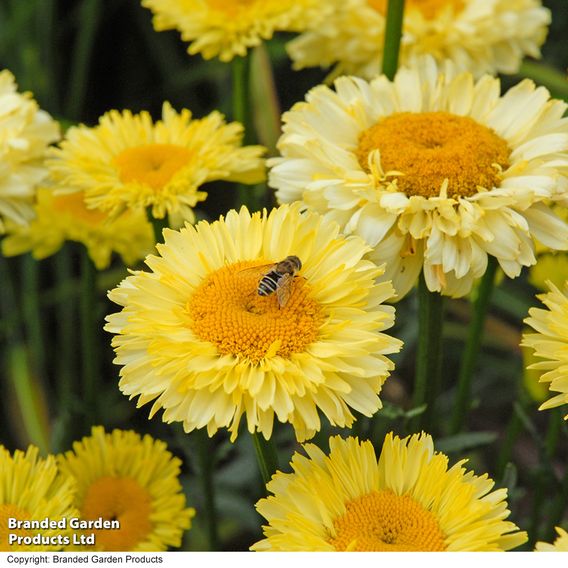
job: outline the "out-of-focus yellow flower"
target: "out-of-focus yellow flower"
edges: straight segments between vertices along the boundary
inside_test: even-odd
[[[269,40],[277,31],[300,31],[317,22],[321,22],[331,9],[322,9],[321,2],[314,0],[142,0],[142,5],[152,10],[154,14],[153,24],[157,31],[176,29],[180,32],[183,40],[189,42],[188,53],[193,54],[201,53],[206,60],[217,56],[222,61],[229,61],[236,56],[244,56],[249,48],[259,45],[263,40]]]
[[[55,194],[51,188],[40,188],[37,193],[37,202],[35,206],[36,217],[25,227],[8,224],[8,236],[2,240],[2,251],[4,255],[11,256],[31,252],[36,259],[41,259],[56,253],[67,240],[80,242],[86,246],[89,255],[98,269],[104,269],[110,264],[112,252],[118,253],[126,265],[132,265],[150,253],[154,245],[154,236],[152,224],[148,221],[144,210],[129,210],[115,218],[109,218],[109,215],[98,210],[86,208],[83,192],[68,194]]]

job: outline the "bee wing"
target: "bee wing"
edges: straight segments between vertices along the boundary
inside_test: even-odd
[[[280,308],[284,307],[287,303],[290,298],[291,294],[291,284],[294,278],[291,274],[284,274],[279,281],[279,285],[276,291],[279,305]]]
[[[236,273],[240,276],[248,276],[257,275],[259,278],[263,276],[276,266],[276,263],[265,264],[241,269]]]

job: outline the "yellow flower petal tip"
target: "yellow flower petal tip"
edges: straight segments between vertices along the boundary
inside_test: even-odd
[[[558,535],[555,541],[551,544],[544,542],[537,542],[535,547],[535,551],[540,552],[568,552],[568,532],[560,527],[556,527],[556,531]]]

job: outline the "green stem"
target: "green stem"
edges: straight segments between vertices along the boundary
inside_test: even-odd
[[[388,0],[383,54],[382,72],[391,80],[393,80],[397,70],[398,64],[403,21],[404,7],[404,0]]]
[[[76,328],[77,304],[76,297],[68,293],[69,286],[73,279],[73,270],[69,247],[65,245],[54,257],[55,267],[56,289],[62,295],[54,311],[56,318],[56,342],[57,356],[55,364],[57,396],[58,400],[58,422],[54,425],[52,446],[56,452],[68,447],[71,442],[70,435],[72,435],[70,424],[73,412],[74,386],[74,378],[77,374],[76,370],[78,346]]]
[[[493,291],[498,264],[496,259],[490,255],[485,274],[481,280],[473,307],[472,319],[470,323],[468,335],[458,377],[458,392],[451,423],[450,434],[456,434],[461,430],[470,407],[472,377],[474,372],[482,340],[485,319],[492,291]]]
[[[39,268],[38,263],[32,256],[28,254],[21,259],[23,264],[23,293],[22,297],[24,320],[33,363],[32,367],[35,374],[39,376],[44,375],[46,371],[46,361],[44,348],[45,344],[43,336],[42,322],[39,295],[40,284],[39,281]]]
[[[421,273],[418,284],[418,299],[419,303],[418,318],[419,333],[418,337],[417,356],[413,397],[413,408],[419,407],[428,401],[429,406],[425,420],[429,425],[434,415],[434,405],[440,383],[442,351],[443,301],[441,294],[429,290]],[[410,423],[411,432],[422,428],[423,415],[418,415]]]
[[[266,485],[270,480],[272,476],[276,471],[278,467],[277,453],[272,440],[266,440],[260,433],[254,432],[252,436],[258,463],[263,482]]]
[[[80,304],[81,326],[82,378],[82,391],[85,421],[85,428],[89,430],[98,414],[96,406],[98,398],[97,388],[99,367],[98,339],[97,335],[99,324],[97,310],[96,269],[86,249],[83,249],[81,259],[81,291]]]
[[[512,412],[506,429],[504,442],[499,453],[496,469],[496,479],[502,479],[505,473],[506,467],[511,460],[514,445],[518,437],[522,430],[522,423],[517,414],[518,413]]]
[[[98,0],[83,0],[80,8],[79,19],[80,24],[77,35],[77,41],[73,50],[68,91],[68,96],[66,100],[66,113],[69,118],[78,119],[83,109],[89,74],[91,56],[95,47],[95,37],[102,10],[103,3]]]
[[[202,429],[195,432],[198,446],[198,453],[202,485],[206,510],[207,524],[207,530],[209,541],[209,551],[216,551],[218,547],[217,517],[215,500],[214,479],[215,449],[211,439],[208,437],[206,429]]]
[[[245,129],[243,140],[243,144],[250,144],[253,139],[253,133],[251,129],[250,97],[251,93],[250,86],[250,74],[251,64],[250,57],[248,54],[243,57],[235,57],[232,63],[232,84],[233,120],[241,123]]]
[[[256,143],[256,138],[252,116],[251,77],[251,57],[249,52],[243,57],[235,57],[232,63],[232,88],[233,120],[242,123],[244,130],[243,145],[247,145]],[[236,192],[236,209],[242,205],[246,205],[252,210],[257,210],[262,208],[263,198],[261,193],[256,187],[248,186],[244,184],[238,184]]]
[[[538,84],[546,87],[551,93],[553,97],[560,98],[568,101],[568,84],[564,73],[555,68],[539,62],[525,60],[522,64],[519,73],[520,76],[532,79]]]
[[[9,374],[11,378],[24,429],[30,442],[38,446],[42,454],[46,454],[50,451],[48,429],[48,421],[46,415],[47,410],[45,406],[40,386],[34,374],[29,368],[26,350],[24,345],[17,345],[9,349]]]

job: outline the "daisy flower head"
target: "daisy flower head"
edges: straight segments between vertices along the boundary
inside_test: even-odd
[[[450,63],[439,69],[432,58],[426,57],[417,68],[401,68],[392,82],[382,75],[370,82],[354,77],[337,78],[333,89],[320,84],[309,92],[305,102],[298,103],[284,115],[283,133],[277,145],[282,156],[271,160],[270,185],[276,188],[279,202],[303,201],[306,205],[338,221],[347,232],[361,235],[373,248],[372,257],[386,263],[385,280],[392,280],[399,299],[407,293],[423,270],[428,289],[457,297],[468,294],[475,279],[483,275],[491,254],[508,277],[518,277],[522,267],[535,264],[533,237],[553,250],[568,249],[568,225],[552,212],[549,201],[563,198],[559,180],[568,170],[568,123],[562,116],[567,106],[564,102],[550,99],[548,91],[526,79],[500,97],[500,81],[487,75],[476,81],[470,73],[457,73]]]
[[[338,224],[327,221],[315,213],[302,214],[300,204],[252,214],[244,207],[238,212],[233,210],[214,223],[202,222],[177,231],[164,230],[165,243],[157,245],[159,256],[150,256],[145,260],[151,272],[137,271],[109,294],[110,299],[124,308],[108,317],[106,330],[114,333],[115,363],[122,365],[119,387],[126,396],[139,397],[139,406],[154,400],[150,415],[164,408],[163,421],[182,421],[186,432],[206,427],[210,437],[220,428],[228,428],[235,440],[243,414],[250,432],[260,431],[267,439],[271,436],[274,419],[291,423],[299,440],[307,439],[320,429],[319,410],[334,425],[350,426],[354,420],[353,409],[369,417],[381,407],[379,392],[393,365],[386,355],[398,351],[402,343],[382,332],[393,325],[394,309],[381,303],[393,295],[391,283],[374,284],[382,269],[363,257],[369,249],[360,238],[340,235]],[[277,273],[277,264],[291,256],[299,257],[300,270]]]
[[[59,139],[59,126],[48,113],[40,109],[30,93],[18,93],[14,75],[7,70],[1,70],[0,75],[0,234],[5,233],[5,222],[9,221],[18,225],[26,225],[33,216],[33,205],[36,186],[46,178],[47,172],[44,162],[48,146]]]
[[[44,459],[38,457],[38,448],[31,446],[24,452],[17,450],[12,455],[0,444],[0,551],[8,552],[21,551],[56,551],[62,549],[69,530],[60,528],[38,529],[30,529],[23,526],[16,528],[9,528],[9,519],[20,521],[42,520],[47,517],[52,521],[60,521],[77,515],[73,506],[74,482],[59,475],[55,458],[51,455]]]
[[[320,3],[313,0],[142,0],[142,5],[152,11],[154,28],[158,31],[177,29],[181,34],[182,40],[189,42],[188,52],[192,55],[199,53],[206,59],[217,57],[224,62],[230,61],[236,56],[244,56],[249,48],[259,45],[262,41],[271,39],[275,32],[284,31],[300,31],[307,28],[308,24],[323,19]]]
[[[476,78],[485,73],[517,73],[524,56],[540,57],[540,47],[544,43],[551,18],[549,10],[543,7],[541,0],[406,0],[400,58],[401,64],[412,64],[425,54],[431,55],[439,62],[450,60],[462,71],[470,71]],[[351,74],[371,79],[381,72],[386,19],[387,0],[325,0],[322,4],[330,12],[323,21],[312,21],[304,33],[288,43],[287,49],[296,69],[315,66],[326,67],[334,65],[334,75]]]
[[[557,407],[568,403],[568,282],[560,289],[549,281],[548,285],[549,289],[547,293],[537,296],[547,308],[530,308],[529,317],[524,320],[536,333],[524,333],[521,345],[534,349],[534,355],[540,361],[529,366],[529,369],[534,369],[543,372],[539,379],[540,383],[548,383],[548,390],[555,395],[542,404],[539,409],[542,410]],[[564,418],[568,420],[568,412]]]
[[[185,530],[190,528],[195,509],[186,507],[186,499],[179,481],[181,461],[169,452],[165,443],[147,435],[143,437],[132,431],[115,430],[105,434],[104,427],[93,427],[90,436],[74,443],[72,450],[58,456],[58,463],[63,476],[76,482],[75,504],[81,520],[85,521],[101,519],[109,521],[118,521],[120,528],[87,530],[95,533],[95,546],[89,546],[89,550],[142,552],[166,550],[170,547],[179,547]]]
[[[119,253],[126,265],[131,265],[144,258],[154,247],[154,235],[152,225],[148,220],[144,210],[128,210],[116,218],[110,218],[108,214],[96,209],[88,209],[84,201],[84,193],[57,194],[49,187],[40,187],[37,192],[35,208],[36,217],[25,227],[9,224],[7,230],[8,235],[2,240],[2,251],[5,256],[12,256],[30,252],[38,260],[54,254],[69,240],[83,243],[98,270],[102,270],[109,266],[113,252]]]
[[[390,433],[386,437],[378,460],[371,441],[360,442],[357,438],[330,437],[330,451],[327,455],[314,444],[304,444],[305,457],[297,452],[291,460],[292,473],[277,472],[266,486],[270,496],[259,501],[255,507],[269,524],[263,527],[265,538],[251,547],[255,551],[404,551],[408,552],[429,551],[504,551],[518,546],[527,540],[527,535],[507,520],[507,489],[493,490],[495,484],[486,474],[478,476],[463,467],[465,459],[448,468],[448,457],[434,450],[432,437],[423,433],[402,439]]]
[[[259,146],[242,146],[243,128],[240,123],[225,123],[223,116],[216,111],[201,119],[193,119],[190,110],[184,109],[178,114],[167,102],[163,104],[162,119],[154,123],[148,111],[133,115],[130,111],[110,111],[101,117],[97,126],[91,128],[83,125],[70,128],[58,148],[52,149],[48,163],[56,190],[63,193],[84,192],[86,206],[117,216],[127,209],[151,208],[152,217],[163,218],[168,214],[171,225],[179,225],[185,220],[194,222],[194,206],[208,195],[199,187],[208,181],[223,180],[254,184],[264,180],[263,148]]]
[[[560,527],[556,527],[556,531],[558,535],[555,541],[551,544],[543,542],[537,542],[536,544],[535,551],[542,552],[568,552],[568,532]]]

